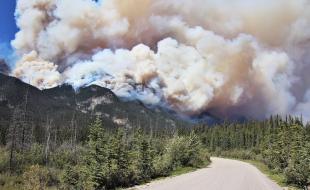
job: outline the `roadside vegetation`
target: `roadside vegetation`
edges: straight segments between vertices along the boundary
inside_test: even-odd
[[[76,132],[75,127],[69,127],[59,140],[58,133],[48,122],[44,130],[32,126],[29,132],[26,123],[15,122],[11,124],[6,136],[0,140],[0,189],[50,190],[59,189],[85,190],[100,189],[114,189],[142,184],[161,177],[177,175],[195,170],[197,168],[204,167],[210,163],[209,153],[215,156],[226,157],[245,160],[252,163],[281,185],[302,188],[310,185],[310,125],[304,125],[301,118],[288,117],[284,119],[277,116],[264,121],[232,122],[225,122],[214,126],[201,125],[190,128],[174,126],[153,129],[148,127],[132,126],[109,128],[98,118],[94,118],[92,123],[80,134]]]
[[[261,171],[271,179],[281,186],[282,187],[286,187],[287,189],[288,190],[297,190],[302,188],[298,188],[295,184],[295,186],[292,186],[292,184],[287,184],[286,178],[284,174],[285,173],[278,172],[271,169],[265,164],[263,162],[255,160],[242,160],[249,163],[253,165]]]
[[[271,178],[285,186],[290,185],[302,188],[309,186],[310,182],[310,125],[303,125],[302,118],[294,118],[289,116],[284,119],[278,116],[277,116],[261,122],[253,121],[242,123],[225,123],[212,127],[199,126],[196,130],[197,134],[201,134],[202,141],[212,154],[216,156],[226,157],[247,160],[255,161],[254,164],[264,171],[270,174]]]
[[[125,128],[107,129],[98,117],[94,122],[89,125],[88,136],[86,141],[79,141],[79,139],[69,138],[76,136],[72,133],[66,141],[60,144],[53,144],[53,136],[47,136],[47,141],[43,143],[37,142],[21,145],[22,139],[10,138],[6,141],[6,146],[3,145],[0,150],[0,189],[20,189],[31,190],[54,189],[90,190],[93,189],[115,189],[121,187],[127,187],[147,182],[155,178],[172,175],[176,175],[205,166],[210,162],[209,156],[206,150],[203,146],[200,138],[194,131],[181,129],[172,132],[167,130],[155,131],[144,131],[140,127],[130,128]]]

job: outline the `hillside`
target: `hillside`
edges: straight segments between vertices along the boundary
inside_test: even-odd
[[[7,74],[9,71],[9,69],[4,60],[0,59],[0,73],[2,73]]]
[[[152,128],[168,128],[173,130],[174,126],[188,126],[190,124],[180,120],[163,110],[159,109],[150,109],[146,107],[141,103],[136,101],[126,102],[121,100],[117,97],[108,89],[97,86],[91,86],[79,89],[77,92],[70,86],[66,85],[42,91],[15,78],[0,74],[0,116],[1,140],[4,145],[8,131],[8,127],[15,120],[43,129],[47,122],[59,131],[59,139],[72,129],[77,129],[80,140],[86,138],[87,126],[95,116],[100,116],[103,122],[105,127],[110,128],[121,126],[129,128],[133,126],[138,126]],[[37,141],[42,141],[44,137],[38,135],[36,138]]]

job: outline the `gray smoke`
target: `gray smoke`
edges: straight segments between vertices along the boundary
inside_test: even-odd
[[[310,66],[310,2],[306,0],[239,0],[233,1],[221,0],[107,0],[96,2],[89,0],[19,0],[16,8],[17,24],[20,29],[12,43],[21,57],[12,73],[23,80],[40,88],[50,88],[65,83],[71,84],[76,88],[93,84],[109,88],[119,96],[132,99],[138,99],[149,105],[165,105],[181,114],[192,116],[206,112],[227,117],[241,116],[255,118],[264,118],[272,114],[287,114],[302,115],[310,120],[310,77],[308,73]]]

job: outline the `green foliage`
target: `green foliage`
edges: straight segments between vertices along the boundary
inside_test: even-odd
[[[285,175],[287,179],[287,182],[292,184],[296,184],[300,186],[305,186],[309,184],[310,184],[310,143],[306,143],[308,144],[297,151],[294,156],[294,157],[291,158],[287,168],[285,170]]]
[[[26,151],[24,155],[20,155],[26,160],[23,161],[30,165],[34,165],[36,164],[43,165],[44,163],[44,149],[43,145],[41,145],[36,143],[32,145],[29,151]]]
[[[203,164],[203,161],[201,153],[201,149],[202,149],[200,141],[198,137],[198,136],[193,133],[192,133],[187,137],[182,137],[176,136],[169,141],[167,146],[166,151],[164,156],[167,161],[170,162],[171,169],[175,169],[179,167],[186,166],[191,166],[196,167]]]
[[[194,132],[185,136],[178,136],[176,135],[172,138],[164,138],[154,139],[147,135],[139,128],[132,133],[129,132],[124,129],[119,128],[111,132],[106,132],[103,127],[100,119],[98,118],[90,126],[90,132],[85,155],[82,164],[79,168],[66,167],[62,177],[63,182],[67,188],[79,189],[86,186],[90,189],[113,189],[117,187],[124,187],[145,182],[155,177],[166,176],[176,169],[189,166],[194,167],[198,167],[204,163],[204,159],[209,160],[206,154],[203,153],[200,139]],[[165,143],[155,143],[160,141]]]
[[[8,170],[9,162],[9,153],[5,148],[1,148],[0,146],[0,171],[6,171]]]
[[[69,190],[78,189],[83,189],[81,183],[80,184],[81,179],[80,172],[77,167],[74,167],[70,165],[65,166],[65,167],[61,176],[61,181],[63,185],[62,184],[62,189],[71,189]]]
[[[304,126],[300,119],[289,117],[284,120],[277,116],[265,121],[253,121],[242,123],[224,123],[213,127],[199,126],[192,129],[162,130],[146,131],[141,128],[122,128],[108,129],[103,126],[102,121],[98,118],[85,129],[88,133],[87,141],[76,142],[72,140],[48,147],[50,152],[46,154],[47,146],[46,142],[40,143],[35,143],[13,151],[14,172],[8,178],[10,158],[10,147],[0,147],[0,186],[10,189],[20,189],[21,183],[18,177],[23,174],[24,183],[29,188],[44,188],[52,186],[59,189],[85,190],[102,189],[114,189],[120,187],[125,187],[146,182],[154,178],[192,170],[194,168],[200,167],[210,162],[210,157],[206,149],[210,150],[214,155],[249,160],[257,160],[267,165],[274,174],[281,174],[287,183],[294,184],[301,187],[308,185],[310,181],[310,125]],[[48,155],[48,162],[45,161]],[[71,137],[75,134],[71,132]]]
[[[22,173],[25,169],[31,165],[40,164],[38,165],[43,164],[44,160],[43,146],[36,143],[29,148],[29,149],[22,152],[23,151],[14,151],[14,159],[13,157],[12,164],[13,162],[12,168],[15,173]],[[0,171],[5,172],[9,172],[10,168],[10,152],[11,151],[6,148],[0,148]]]
[[[53,151],[53,152],[50,156],[50,165],[59,169],[63,169],[68,165],[75,165],[82,160],[81,155],[83,155],[85,151],[85,148],[81,146],[76,146],[75,148],[71,145],[67,143],[64,143],[59,147]]]
[[[171,163],[171,159],[169,158],[168,154],[163,154],[165,155],[161,155],[155,156],[155,157],[153,161],[154,171],[154,176],[157,177],[164,176],[168,176],[170,173],[172,169]]]
[[[89,140],[87,146],[87,150],[88,150],[85,156],[84,162],[86,170],[84,172],[85,176],[90,176],[85,180],[89,180],[93,187],[97,189],[104,188],[109,185],[108,183],[110,178],[109,173],[111,171],[112,167],[111,163],[109,161],[109,151],[107,148],[107,137],[106,135],[100,119],[97,117],[95,121],[91,124],[89,128],[90,128]]]
[[[222,151],[218,149],[214,152],[214,155],[221,157],[232,158],[240,159],[245,160],[254,160],[258,159],[258,155],[255,155],[252,150],[246,150],[236,149],[228,151]]]
[[[22,181],[23,181],[21,176],[14,176],[3,173],[4,174],[0,174],[0,189],[7,190],[14,190],[21,189],[23,188]]]
[[[140,143],[139,155],[138,160],[139,160],[138,164],[139,176],[143,180],[148,180],[152,177],[154,170],[152,160],[151,146],[149,142],[144,138],[143,137],[141,144]]]
[[[43,168],[38,165],[32,165],[28,170],[27,169],[23,175],[23,179],[24,187],[25,190],[43,190],[47,189],[47,187],[49,179],[49,173],[47,169],[45,168]]]
[[[271,179],[276,182],[280,185],[283,186],[287,186],[285,175],[282,173],[280,173],[270,169],[267,165],[260,161],[254,160],[244,160],[247,162],[255,166],[256,167],[265,174]],[[290,189],[289,187],[288,190]]]
[[[68,190],[85,190],[108,189],[115,189],[121,187],[126,187],[147,182],[154,178],[170,175],[174,172],[189,171],[210,162],[209,156],[203,147],[201,142],[201,138],[193,131],[183,129],[179,132],[168,130],[160,130],[149,133],[141,128],[116,128],[112,130],[104,127],[102,122],[99,117],[88,126],[88,139],[84,142],[75,142],[74,138],[59,145],[55,143],[48,144],[47,141],[40,143],[34,143],[26,148],[14,150],[14,162],[19,170],[15,170],[10,174],[18,176],[22,174],[25,189],[45,189],[50,188]],[[0,148],[0,166],[7,172],[9,172],[8,168],[10,152],[7,148]],[[17,181],[8,186],[6,181],[1,182],[9,189],[18,186]],[[52,140],[57,143],[57,138]]]
[[[309,147],[310,140],[309,125],[304,126],[299,118],[288,117],[284,120],[278,116],[272,117],[268,120],[260,122],[254,121],[238,124],[233,123],[229,124],[225,123],[211,128],[198,127],[195,131],[202,132],[201,138],[205,146],[217,156],[231,157],[239,159],[252,160],[258,160],[264,163],[273,171],[277,173],[284,173],[286,178],[287,183],[296,185],[303,187],[309,184],[309,178],[310,174],[309,170],[310,164],[309,157],[310,159],[310,145]]]

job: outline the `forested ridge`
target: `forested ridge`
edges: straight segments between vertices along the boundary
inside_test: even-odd
[[[189,127],[193,125],[159,109],[150,109],[138,102],[124,102],[117,98],[110,90],[96,86],[90,86],[75,92],[71,86],[63,86],[41,91],[15,78],[0,74],[0,189],[88,189],[114,189],[118,187],[126,187],[145,182],[157,177],[170,175],[174,171],[184,167],[196,168],[204,166],[209,162],[209,158],[198,136],[193,133],[189,133]]]
[[[310,0],[108,0],[0,0],[0,190],[202,190],[310,190]]]
[[[168,129],[148,129],[137,126],[132,128],[120,127],[112,129],[106,128],[99,117],[89,124],[87,140],[79,139],[72,139],[74,132],[64,141],[60,144],[54,144],[53,138],[56,138],[48,133],[48,126],[43,133],[47,134],[45,142],[28,141],[23,145],[21,139],[8,139],[7,145],[1,145],[0,164],[1,177],[0,184],[1,189],[14,189],[18,188],[31,189],[114,189],[118,187],[127,187],[143,183],[155,178],[169,175],[174,171],[184,167],[198,168],[206,166],[210,162],[209,153],[216,156],[244,159],[257,160],[266,164],[271,170],[284,174],[287,183],[301,188],[310,184],[310,125],[304,125],[302,119],[290,117],[284,118],[276,116],[264,121],[228,122],[212,126],[201,125],[190,128],[179,127]]]
[[[249,160],[257,160],[266,164],[269,168],[275,172],[284,173],[287,184],[292,184],[300,187],[304,187],[310,184],[310,124],[304,125],[302,119],[289,116],[283,118],[279,116],[276,116],[264,121],[251,121],[243,123],[225,122],[222,124],[211,127],[201,126],[196,127],[197,134],[201,134],[202,142],[213,155],[227,157]]]
[[[125,101],[119,98],[109,89],[93,85],[75,90],[72,86],[66,85],[60,86],[50,89],[40,90],[16,78],[4,75],[0,73],[0,144],[6,144],[12,129],[15,130],[14,126],[18,126],[15,131],[17,136],[24,136],[22,144],[29,146],[29,140],[42,143],[46,140],[46,135],[50,133],[52,143],[60,144],[70,138],[70,141],[86,141],[88,134],[88,124],[98,115],[106,128],[127,127],[139,126],[147,128],[168,128],[173,130],[176,126],[190,126],[188,122],[178,119],[175,115],[167,113],[166,110],[158,108],[150,109],[138,101]]]
[[[41,91],[24,83],[17,79],[0,74],[0,189],[82,189],[114,189],[120,187],[127,187],[146,182],[158,177],[166,176],[185,167],[194,168],[204,167],[210,162],[209,155],[255,160],[265,163],[271,170],[285,175],[286,183],[302,187],[310,184],[310,127],[302,121],[302,118],[274,116],[264,121],[251,121],[239,122],[227,121],[219,124],[207,125],[194,125],[170,115],[162,110],[152,110],[136,102],[122,102],[109,90],[94,86],[82,89],[76,95],[72,87],[64,86],[41,92]]]

